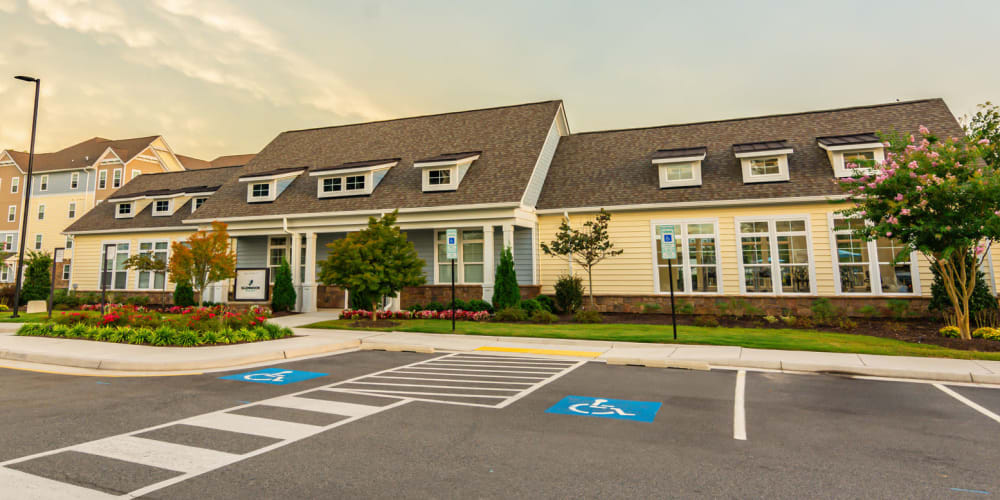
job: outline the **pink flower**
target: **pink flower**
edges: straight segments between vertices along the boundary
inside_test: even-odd
[[[991,142],[987,139],[985,138],[978,141],[978,144],[983,145],[989,145],[990,143]]]
[[[985,253],[986,249],[986,247],[984,246],[977,246],[975,250],[975,254],[978,255]]]
[[[902,201],[904,198],[903,194],[899,193],[897,193],[897,194],[894,199],[896,200],[894,201]]]
[[[915,138],[911,133],[908,138],[910,143],[914,143],[915,142]]]
[[[923,186],[916,186],[916,189],[918,192],[923,191]]]
[[[920,125],[918,130],[921,134],[925,135],[930,133],[929,129],[923,125]]]
[[[889,230],[886,234],[887,237],[891,237],[893,233],[890,231]]]
[[[900,214],[906,216],[906,215],[910,215],[911,212],[910,209],[901,209],[900,212]]]
[[[912,178],[916,178],[919,176],[914,172],[910,172],[910,177]]]

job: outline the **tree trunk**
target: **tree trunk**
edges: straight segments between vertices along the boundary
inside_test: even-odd
[[[974,268],[970,274],[967,268],[967,252],[954,252],[947,260],[936,255],[934,262],[938,269],[947,293],[955,312],[956,323],[960,331],[960,337],[965,340],[971,340],[970,317],[970,300],[975,284],[976,273]],[[972,279],[972,286],[969,286],[968,279],[970,275]]]
[[[588,287],[591,309],[592,310],[596,310],[594,295],[593,291],[592,276],[592,268],[588,267]]]
[[[373,326],[377,320],[377,301],[373,301],[371,305],[372,316],[371,319]]]

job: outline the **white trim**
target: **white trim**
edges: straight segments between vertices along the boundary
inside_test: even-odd
[[[869,272],[869,282],[870,290],[866,292],[843,292],[841,284],[839,255],[836,240],[837,232],[834,225],[834,219],[841,218],[834,212],[828,212],[827,216],[834,287],[834,295],[848,297],[871,297],[876,296],[894,298],[905,298],[922,297],[922,292],[920,278],[919,265],[917,260],[918,252],[914,250],[909,254],[911,279],[913,287],[912,291],[907,293],[893,292],[882,292],[881,271],[879,267],[877,240],[866,241],[862,238],[862,243],[867,245],[869,257],[867,265]]]
[[[39,192],[47,192],[48,190],[49,178],[49,174],[43,174],[39,176],[39,182],[38,186],[39,188]]]
[[[390,166],[376,169],[352,169],[348,172],[342,171],[331,171],[331,174],[317,176],[317,198],[327,198],[351,196],[368,195],[372,193],[374,189],[374,175],[376,173],[388,170]],[[347,189],[347,177],[363,177],[365,186],[361,189]],[[341,190],[337,191],[323,191],[324,182],[329,179],[340,179],[341,186]]]
[[[669,290],[660,290],[658,257],[659,249],[656,227],[662,225],[681,225],[681,233],[674,236],[684,242],[679,255],[679,273],[686,277],[685,269],[690,269],[690,264],[688,260],[687,246],[689,237],[686,226],[690,224],[713,224],[715,244],[717,290],[708,292],[682,291],[674,291],[678,295],[717,295],[723,293],[723,270],[721,254],[721,245],[719,233],[719,218],[680,218],[678,219],[651,219],[650,224],[650,240],[652,248],[653,288],[655,294],[670,294]],[[690,288],[690,280],[686,280],[686,287]]]
[[[780,148],[782,149],[765,150],[739,153],[735,153],[735,157],[740,159],[761,157],[780,156],[785,156],[793,154],[794,150],[791,148]]]
[[[80,177],[79,172],[72,172],[70,176],[69,189],[74,190],[79,190],[79,183]],[[74,181],[77,184],[74,187]]]
[[[656,164],[658,170],[659,186],[662,189],[667,188],[691,186],[700,186],[702,183],[702,163],[699,159],[697,161],[660,163]],[[689,165],[692,172],[692,179],[684,179],[672,180],[668,179],[668,170],[672,167],[685,164]]]
[[[116,219],[134,218],[136,210],[135,202],[133,200],[128,202],[116,202],[115,205],[114,214]],[[130,210],[128,214],[120,214],[120,207],[123,205],[130,205]]]
[[[39,205],[38,203],[37,216],[37,220],[41,221],[45,219],[45,212],[46,206],[44,203],[40,203]]]
[[[261,216],[249,216],[183,220],[186,223],[209,223],[215,221],[257,221],[290,218],[312,218],[337,216],[381,215],[392,210],[388,208],[372,209],[349,211],[336,211],[304,213],[281,214]],[[454,205],[431,207],[400,208],[398,213],[433,212],[501,208],[516,208],[521,207],[520,202],[503,202],[497,203]]]
[[[12,155],[10,155],[7,149],[2,149],[4,150],[0,150],[0,157],[3,157],[5,154],[9,159],[9,163],[14,165],[22,175],[26,173],[24,169],[15,161]],[[1,166],[6,166],[5,164]],[[8,162],[3,162],[6,163]]]
[[[170,199],[181,197],[210,197],[214,192],[178,192],[176,193],[168,194],[128,196],[119,197],[115,196],[108,197],[105,201],[132,201],[146,199],[150,199],[152,200],[169,198]]]
[[[464,227],[455,227],[457,234],[457,259],[455,259],[455,285],[481,285],[486,286],[486,253],[495,251],[493,248],[486,248],[486,231],[485,226],[468,226]],[[479,282],[466,282],[464,270],[465,259],[464,254],[464,230],[474,231],[478,230],[483,232],[483,236],[482,240],[468,240],[473,243],[480,242],[483,244],[483,260],[480,262],[470,262],[470,264],[481,264],[483,267],[483,281]],[[450,280],[446,282],[440,280],[438,250],[438,233],[445,233],[448,229],[435,229],[433,233],[434,267],[433,284],[450,284]],[[449,260],[445,258],[445,263]]]
[[[789,180],[789,172],[788,159],[787,155],[758,155],[751,157],[744,157],[740,160],[744,183],[757,183],[766,182],[785,181]],[[752,163],[756,160],[765,160],[773,158],[777,160],[778,173],[774,174],[753,175],[752,171]]]
[[[7,220],[9,222],[15,222],[17,219],[16,215],[17,213],[17,205],[9,205],[8,207]],[[13,213],[12,214],[11,209],[13,209]]]
[[[137,154],[136,156],[131,159],[138,159],[143,160],[148,162],[152,162],[159,163],[159,158],[152,156],[140,154]]]
[[[101,240],[99,255],[101,261],[97,268],[97,290],[101,290],[101,285],[102,275],[104,271],[104,262],[107,256],[104,246],[113,244],[116,245],[115,253],[119,253],[117,245],[121,244],[125,244],[129,246],[126,252],[126,259],[132,255],[132,246],[130,240]],[[130,282],[130,271],[127,267],[123,272],[125,273],[125,286],[122,288],[114,288],[114,279],[117,272],[114,268],[114,261],[117,259],[112,259],[112,266],[108,271],[111,275],[107,286],[107,290],[128,290]]]
[[[442,167],[431,167],[421,169],[422,191],[426,192],[447,191],[453,191],[458,188],[459,180],[459,170],[457,166],[444,166]],[[442,184],[431,184],[430,177],[431,172],[447,172],[449,182]]]
[[[202,204],[206,201],[207,201],[209,197],[207,196],[192,196],[191,201],[191,212],[192,214],[200,207],[195,205],[197,205],[197,200],[201,199],[202,201],[203,199]]]
[[[479,154],[455,160],[448,160],[425,162],[413,162],[413,168],[431,168],[436,167],[459,166],[465,164],[470,164],[481,157]]]
[[[540,215],[598,212],[603,208],[607,210],[645,210],[735,206],[744,206],[825,202],[843,200],[847,200],[850,195],[833,195],[811,196],[779,198],[764,198],[724,200],[710,200],[686,202],[651,203],[643,204],[591,206],[568,208],[542,209],[535,211]]]
[[[19,176],[14,176],[11,180],[11,188],[10,193],[13,194],[17,194],[19,191],[20,181],[21,177]]]
[[[276,193],[277,189],[276,180],[269,180],[265,181],[252,181],[247,184],[247,203],[274,201],[277,197]],[[257,185],[268,185],[268,193],[264,196],[257,196],[253,195],[253,188]]]
[[[704,160],[708,153],[703,153],[703,154],[691,156],[684,157],[664,158],[656,158],[652,159],[652,163],[657,165],[662,164],[677,163],[700,162]]]
[[[174,206],[172,199],[169,198],[165,199],[154,199],[152,202],[152,210],[151,212],[152,216],[160,217],[172,215]],[[167,209],[163,211],[157,209],[157,203],[164,201],[167,203]]]
[[[43,240],[43,234],[41,233],[35,233],[35,236],[33,246],[34,246],[34,250],[40,250],[44,247]]]
[[[68,203],[67,210],[67,218],[71,219],[75,219],[77,214],[77,206],[75,201],[73,201]]]
[[[834,172],[834,176],[838,178],[852,177],[856,171],[860,171],[864,174],[869,175],[877,170],[877,166],[885,162],[885,151],[881,144],[873,148],[856,147],[852,148],[828,151],[828,157]],[[872,168],[859,167],[858,169],[848,169],[846,166],[845,155],[849,153],[858,153],[861,152],[869,152],[873,153],[873,157],[876,167]]]
[[[160,271],[137,271],[136,277],[135,290],[142,290],[163,291],[169,286],[169,273],[166,271],[162,271],[164,275],[164,288],[157,288],[151,285],[155,284],[155,275]],[[171,245],[172,241],[168,238],[148,239],[138,239],[135,251],[136,256],[142,253],[141,246],[144,243],[152,243],[152,253],[156,254],[155,243],[165,242],[167,244],[166,253],[166,258],[165,262],[169,262]],[[143,288],[139,286],[140,277],[143,272],[149,272],[151,276],[149,287]],[[130,255],[132,254],[130,248]]]
[[[96,189],[101,190],[107,189],[107,176],[108,170],[104,169],[102,170],[98,170],[98,175],[97,180]]]
[[[123,185],[124,177],[124,173],[123,168],[116,168],[112,170],[112,175],[111,184],[113,190],[119,188]],[[117,180],[117,185],[115,184]]]
[[[307,170],[304,167],[303,169],[279,174],[250,176],[241,176],[238,180],[238,182],[247,182],[258,183],[261,181],[274,181],[287,178],[298,177]]]
[[[881,149],[885,146],[880,142],[864,143],[840,145],[827,145],[817,142],[819,147],[827,151],[847,151],[862,150]]]
[[[740,288],[740,295],[757,296],[807,296],[816,295],[817,286],[815,274],[815,258],[811,235],[811,222],[809,214],[790,214],[777,216],[734,216],[734,229]],[[809,259],[808,268],[810,290],[806,292],[783,292],[781,284],[781,266],[777,241],[778,233],[776,226],[777,221],[803,221],[805,225],[804,231],[785,232],[781,234],[802,235],[806,237],[807,254]],[[772,292],[747,292],[745,280],[745,268],[743,256],[742,238],[744,234],[739,227],[741,222],[762,222],[767,221],[768,229],[769,251],[771,274]],[[760,233],[745,233],[751,235]]]
[[[140,169],[133,167],[130,178],[129,180],[133,180],[140,175],[144,174],[143,173]]]
[[[186,231],[195,232],[199,228],[192,226],[165,226],[161,227],[139,228],[108,229],[102,230],[68,231],[64,231],[60,234],[75,235],[100,234],[127,233],[139,232],[182,231]]]
[[[387,169],[391,168],[398,164],[398,161],[392,161],[374,165],[350,168],[312,171],[308,174],[311,177],[325,177],[336,176],[359,172],[366,172]]]

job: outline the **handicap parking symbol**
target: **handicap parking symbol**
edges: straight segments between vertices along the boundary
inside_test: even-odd
[[[275,385],[285,385],[328,375],[324,373],[291,370],[276,368],[267,368],[260,370],[251,372],[220,377],[220,379],[260,383]]]
[[[661,402],[652,402],[576,396],[567,396],[556,404],[548,409],[546,413],[597,417],[648,422],[652,422],[661,406]]]

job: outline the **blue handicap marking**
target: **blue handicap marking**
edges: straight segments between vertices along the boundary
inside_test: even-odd
[[[653,421],[662,404],[663,403],[576,396],[567,396],[546,411],[546,413],[597,417],[648,422]]]
[[[290,370],[278,368],[267,368],[257,371],[220,377],[220,379],[233,380],[268,384],[275,385],[285,385],[328,375],[324,373]]]
[[[671,234],[667,233],[669,234],[664,234],[662,235],[663,241],[669,243],[673,241],[673,234]]]

